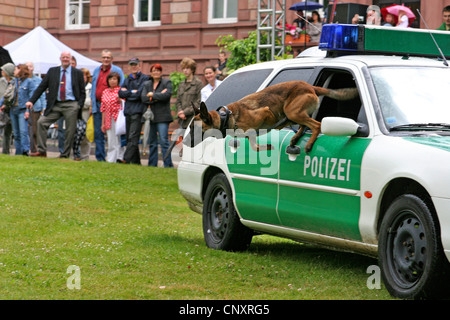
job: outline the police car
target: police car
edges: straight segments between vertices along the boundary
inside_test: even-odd
[[[183,156],[178,168],[179,189],[192,210],[202,214],[204,238],[208,247],[223,250],[246,250],[255,234],[269,234],[378,257],[384,283],[393,296],[403,298],[441,297],[448,284],[444,280],[448,271],[450,254],[450,71],[445,57],[450,55],[450,34],[444,32],[369,26],[329,24],[324,26],[319,48],[326,54],[310,56],[306,54],[294,59],[255,64],[235,71],[217,88],[206,102],[209,109],[214,110],[271,85],[292,80],[302,80],[314,85],[333,89],[356,87],[360,97],[350,101],[336,101],[325,97],[321,99],[319,108],[312,116],[322,123],[322,131],[309,154],[302,150],[312,133],[306,130],[298,144],[303,152],[290,155],[286,150],[296,126],[259,133],[258,144],[272,144],[272,150],[253,151],[246,138],[232,135],[221,136],[219,131],[196,135],[198,143],[183,145]],[[185,140],[191,135],[186,131]]]

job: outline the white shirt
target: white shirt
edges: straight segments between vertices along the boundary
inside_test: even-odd
[[[213,88],[209,82],[206,86],[201,89],[201,100],[202,102],[206,101],[206,99],[210,96],[213,91],[213,90],[219,86],[222,81],[216,79],[215,82],[215,87]]]
[[[407,16],[405,15],[403,15],[400,20],[400,24],[396,25],[398,26],[396,27],[407,28],[409,24],[409,20]]]

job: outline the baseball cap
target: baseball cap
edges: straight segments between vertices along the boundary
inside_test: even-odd
[[[13,77],[14,76],[15,66],[13,63],[5,63],[1,68],[9,77]]]
[[[131,58],[128,63],[129,64],[139,64],[140,60],[137,58]]]

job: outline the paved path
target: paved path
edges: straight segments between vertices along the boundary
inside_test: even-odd
[[[49,138],[47,146],[48,147],[47,156],[49,158],[59,158],[60,154],[57,147],[57,142]],[[181,145],[176,145],[172,152],[172,161],[176,169],[181,158],[178,155],[181,149]],[[141,164],[147,167],[148,163],[148,153],[145,154],[141,153]],[[91,144],[91,151],[89,161],[96,161],[95,154],[95,144]],[[163,167],[162,155],[160,150],[159,155],[159,159],[158,166]],[[12,145],[10,150],[10,154],[14,156],[15,150],[14,145]]]

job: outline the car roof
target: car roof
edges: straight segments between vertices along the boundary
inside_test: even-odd
[[[276,69],[293,66],[298,66],[304,64],[313,65],[315,64],[325,66],[336,62],[353,64],[363,64],[368,67],[381,66],[401,66],[410,67],[414,66],[419,67],[445,67],[443,61],[437,58],[418,57],[414,56],[409,57],[390,55],[345,55],[337,57],[328,57],[308,55],[304,56],[300,55],[296,58],[258,63],[241,68],[236,72],[241,72],[264,69]]]

